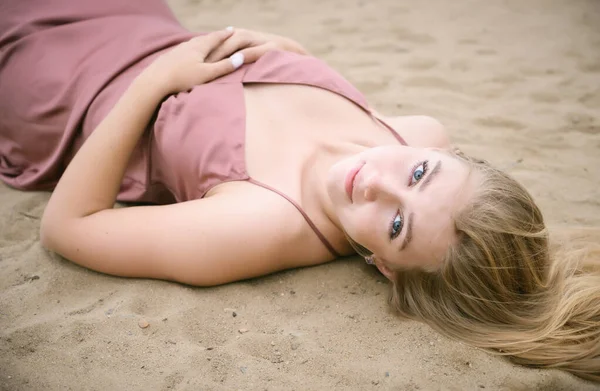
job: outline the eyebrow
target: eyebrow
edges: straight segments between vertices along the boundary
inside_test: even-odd
[[[442,163],[439,159],[435,166],[419,186],[419,192],[423,191],[430,183],[435,176],[440,172]]]
[[[415,213],[411,212],[408,217],[407,223],[407,227],[405,236],[399,251],[401,251],[405,249],[411,241],[413,236],[413,224],[414,214]],[[421,192],[425,187],[429,185],[432,179],[440,172],[442,163],[439,159],[435,166],[419,186],[419,192]]]

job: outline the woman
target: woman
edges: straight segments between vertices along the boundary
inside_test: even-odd
[[[589,379],[600,380],[600,277],[589,253],[570,262],[550,255],[547,235],[541,213],[525,189],[509,177],[486,164],[451,150],[444,128],[428,117],[383,118],[370,108],[358,90],[292,40],[233,28],[198,36],[184,30],[161,1],[82,3],[75,7],[64,0],[55,0],[35,6],[16,1],[2,7],[0,21],[0,175],[7,184],[25,190],[54,189],[40,226],[43,246],[84,267],[119,276],[159,278],[203,286],[221,284],[294,267],[318,264],[357,251],[393,282],[392,304],[401,315],[426,322],[448,336],[510,355],[518,362],[534,366],[562,368]],[[115,200],[146,204],[113,210]]]

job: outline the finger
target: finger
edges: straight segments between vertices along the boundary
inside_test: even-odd
[[[230,37],[231,37],[234,32],[230,30],[217,30],[219,31],[212,32],[205,35],[193,38],[194,41],[198,43],[201,54],[204,60],[208,54]]]
[[[245,59],[243,53],[239,52],[235,53],[229,57],[229,60],[234,68],[235,69],[239,68],[241,66],[245,63]]]
[[[243,64],[243,55],[241,59],[239,54],[237,59],[233,59],[229,58],[213,63],[204,63],[205,70],[203,73],[203,77],[202,84],[207,82],[228,74],[232,72],[238,68]]]
[[[269,43],[265,43],[265,44],[244,49],[238,52],[243,55],[245,65],[246,64],[251,63],[256,61],[266,53],[271,50],[275,49],[275,45]]]
[[[205,62],[216,62],[226,58],[230,56],[237,51],[238,51],[252,45],[253,43],[252,39],[246,34],[238,30],[229,38],[216,48],[206,57]]]

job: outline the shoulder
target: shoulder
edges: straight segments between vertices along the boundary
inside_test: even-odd
[[[406,141],[409,146],[419,147],[450,148],[450,141],[448,131],[442,123],[433,117],[422,115],[417,115],[413,116],[384,117],[384,120],[398,132]]]
[[[211,195],[221,198],[222,207],[236,216],[243,217],[246,223],[247,235],[252,236],[254,242],[267,244],[273,256],[289,267],[307,266],[322,263],[331,260],[331,254],[318,238],[303,216],[293,204],[278,193],[253,183],[244,181],[234,181],[219,185],[217,191]],[[306,214],[311,212],[305,209]],[[317,224],[317,219],[312,221]]]

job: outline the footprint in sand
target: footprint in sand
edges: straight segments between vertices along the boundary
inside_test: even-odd
[[[322,21],[322,24],[326,26],[337,26],[341,24],[342,23],[342,19],[338,18],[327,18]]]
[[[579,102],[592,109],[597,110],[600,106],[600,89],[597,89],[596,91],[583,94],[578,99]]]
[[[581,61],[578,65],[578,67],[581,72],[590,73],[600,73],[600,61],[595,61],[591,62]]]
[[[561,101],[561,100],[560,96],[556,94],[551,92],[546,92],[540,91],[538,92],[534,92],[529,95],[531,99],[535,102],[542,103],[557,103]]]
[[[399,46],[385,42],[377,41],[372,42],[365,42],[363,46],[359,49],[366,52],[372,52],[378,54],[388,52],[391,50],[394,51],[398,51]],[[407,48],[406,51],[410,51]]]
[[[392,30],[392,33],[395,38],[402,41],[423,45],[436,43],[436,40],[430,35],[422,33],[417,33],[400,27],[396,27],[396,28]]]
[[[498,74],[491,77],[490,81],[494,83],[504,84],[508,84],[512,85],[513,84],[521,83],[525,80],[524,79],[521,75],[517,74]]]
[[[476,39],[468,38],[463,38],[465,39],[460,39],[458,40],[458,44],[463,45],[476,45],[479,43]]]
[[[433,58],[420,58],[412,58],[408,61],[403,64],[405,68],[412,70],[428,70],[433,68],[437,66],[439,62]]]
[[[419,76],[406,79],[403,83],[403,85],[412,87],[433,88],[452,91],[453,92],[461,91],[462,87],[457,83],[453,83],[446,79],[438,77],[432,76]]]
[[[367,81],[359,82],[357,83],[357,87],[366,94],[377,93],[384,90],[388,87],[389,83],[386,79],[385,81]]]
[[[36,352],[39,348],[47,345],[48,341],[52,339],[48,330],[44,324],[35,324],[35,325],[20,327],[9,332],[5,332],[0,341],[0,342],[6,349],[12,355],[19,358],[29,356]]]
[[[334,34],[342,36],[345,35],[353,35],[359,33],[360,30],[356,27],[355,26],[341,25],[335,25],[331,30]]]
[[[478,118],[473,121],[476,125],[485,127],[494,128],[506,128],[516,130],[525,129],[526,125],[517,121],[502,117],[494,116],[488,116],[484,117]]]
[[[184,376],[182,375],[178,372],[175,372],[171,374],[167,376],[166,375],[164,387],[163,389],[175,389],[176,386],[180,384],[184,380]]]
[[[469,60],[458,59],[460,60],[455,60],[450,62],[449,64],[450,70],[455,71],[466,72],[470,70],[471,69],[470,64],[469,66],[470,62]]]
[[[581,113],[567,113],[564,118],[566,123],[565,127],[567,131],[571,131],[588,134],[594,134],[592,135],[600,134],[600,125],[596,119],[592,116],[587,114]]]
[[[483,56],[489,56],[497,54],[497,53],[495,50],[486,48],[481,48],[483,49],[478,49],[474,52],[477,54]]]

